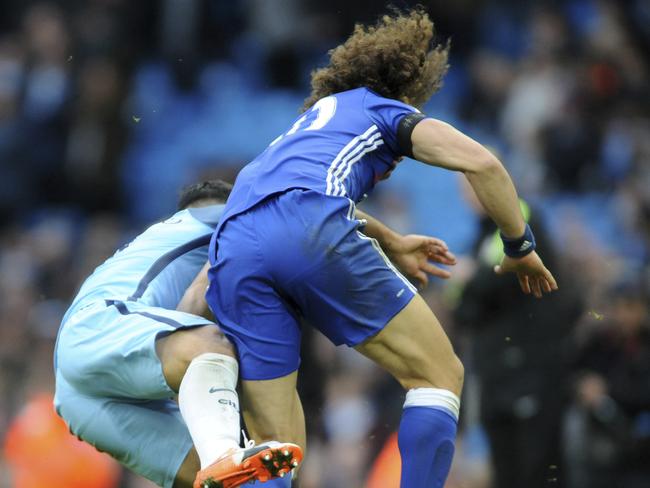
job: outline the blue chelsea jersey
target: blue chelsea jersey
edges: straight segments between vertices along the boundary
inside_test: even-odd
[[[289,130],[272,142],[267,149],[242,169],[238,176],[222,217],[219,227],[223,226],[228,219],[251,208],[269,196],[291,189],[301,188],[315,190],[326,195],[348,198],[357,202],[370,192],[376,183],[392,170],[402,155],[397,140],[398,124],[404,116],[418,111],[413,107],[395,100],[385,98],[366,88],[358,88],[326,97],[321,99],[293,123]]]
[[[165,220],[151,226],[98,267],[83,284],[66,315],[64,321],[76,311],[88,304],[101,300],[137,301],[148,305],[170,309],[175,309],[187,288],[207,261],[209,241],[223,210],[223,204],[182,210]]]

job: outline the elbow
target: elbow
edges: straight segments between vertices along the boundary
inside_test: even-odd
[[[478,177],[498,174],[504,170],[503,166],[497,158],[491,154],[488,154],[476,159],[476,162],[466,169],[465,174],[468,176],[478,176]]]

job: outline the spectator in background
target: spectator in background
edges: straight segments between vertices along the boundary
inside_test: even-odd
[[[479,237],[474,248],[477,261],[474,273],[466,284],[455,312],[456,324],[469,334],[470,347],[465,361],[477,376],[480,384],[480,417],[489,439],[494,475],[493,488],[533,488],[565,486],[561,463],[561,428],[566,399],[564,384],[568,369],[564,345],[568,341],[581,310],[580,298],[566,277],[557,278],[561,291],[542,302],[531,296],[520,296],[518,284],[505,279],[495,280],[493,268],[499,263],[503,252],[493,224],[482,214]],[[522,211],[536,232],[537,245],[551,269],[558,269],[554,250],[536,212],[522,202]],[[468,188],[468,199],[474,203],[473,192]]]
[[[181,2],[101,0],[82,2],[42,0],[0,0],[0,343],[0,439],[12,418],[34,392],[51,390],[51,354],[56,326],[77,282],[130,237],[129,226],[146,223],[174,205],[178,184],[208,176],[228,178],[293,118],[309,71],[322,62],[325,50],[350,32],[355,21],[373,19],[386,2],[334,0],[221,0]],[[650,9],[648,0],[562,0],[550,2],[504,0],[426,1],[442,38],[453,38],[450,78],[441,95],[426,111],[457,122],[473,134],[503,149],[522,194],[534,195],[553,229],[561,229],[560,259],[580,271],[573,279],[604,320],[592,319],[587,338],[612,327],[613,313],[602,310],[613,276],[631,271],[643,273],[650,286]],[[340,475],[356,480],[401,413],[401,402],[386,402],[399,387],[378,381],[344,397],[332,386],[359,367],[332,355],[320,340],[304,336],[305,373],[301,377],[312,440],[301,482],[303,488],[335,486]],[[441,225],[431,214],[431,181],[407,170],[371,196],[365,204],[397,230],[444,231],[456,236],[461,249],[465,249],[472,224],[459,229],[448,219]],[[364,398],[376,424],[367,435],[357,433],[348,446],[360,446],[355,455],[346,458],[346,473],[327,474],[327,463],[342,456],[331,419],[358,398]],[[0,488],[9,486],[6,463],[0,454]],[[465,420],[473,416],[474,405],[467,390]],[[440,193],[436,205],[447,209],[455,204]],[[468,335],[476,342],[489,335],[486,328]],[[509,392],[513,386],[487,375],[487,379]],[[134,488],[139,482],[124,476],[123,487]],[[432,294],[439,299],[451,294],[447,287]],[[524,321],[519,332],[539,330]],[[498,351],[512,350],[503,336]],[[477,484],[463,479],[462,488],[477,488]],[[560,282],[562,294],[570,290],[565,278]],[[399,0],[399,6],[414,5],[417,0]],[[576,461],[582,473],[591,465]],[[446,303],[433,310],[446,314]],[[458,463],[464,476],[472,470]]]
[[[68,430],[65,424],[54,412],[51,395],[40,395],[33,398],[26,404],[10,426],[4,444],[4,448],[13,477],[12,488],[33,488],[39,486],[47,486],[51,488],[117,488],[120,475],[120,469],[117,463],[108,456],[97,451],[91,446],[76,439]]]
[[[18,117],[20,110],[20,102],[19,98],[24,68],[25,51],[16,36],[0,37],[0,162],[0,224],[5,224],[12,214],[33,197],[33,191],[30,184],[30,169],[22,163],[22,154],[20,142],[23,138],[20,121]]]
[[[23,32],[26,48],[26,61],[22,84],[22,105],[20,115],[21,127],[20,132],[21,140],[19,162],[29,167],[31,185],[37,189],[36,197],[38,202],[47,201],[56,196],[59,189],[58,178],[65,149],[65,135],[68,129],[67,112],[72,90],[72,77],[68,60],[68,53],[70,48],[69,29],[64,15],[60,8],[52,4],[43,3],[34,5],[26,11],[23,21]]]
[[[67,200],[70,196],[87,211],[112,210],[119,207],[119,190],[118,163],[123,151],[126,140],[126,131],[123,121],[122,107],[123,91],[121,73],[116,63],[109,58],[95,57],[85,61],[80,69],[77,88],[79,92],[71,111],[70,123],[67,140],[65,166],[63,174],[68,192]]]
[[[610,291],[608,300],[611,304],[602,314],[591,312],[592,321],[588,324],[577,346],[574,365],[576,372],[575,401],[567,417],[566,443],[570,470],[571,488],[644,488],[650,486],[650,333],[647,297],[635,282],[616,286]]]

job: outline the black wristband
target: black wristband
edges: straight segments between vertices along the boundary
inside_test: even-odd
[[[426,118],[426,116],[419,112],[416,112],[405,115],[398,124],[397,135],[397,141],[402,155],[412,158],[413,156],[411,135],[416,125],[422,120]]]
[[[536,242],[530,226],[526,223],[525,232],[520,238],[510,238],[504,237],[502,233],[500,235],[504,248],[504,252],[507,256],[515,258],[521,258],[534,251],[536,247]]]

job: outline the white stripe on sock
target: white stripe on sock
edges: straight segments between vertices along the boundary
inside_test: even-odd
[[[407,391],[406,398],[403,408],[416,407],[433,407],[445,409],[458,421],[460,406],[460,398],[450,391],[444,389],[432,388],[418,388]]]

